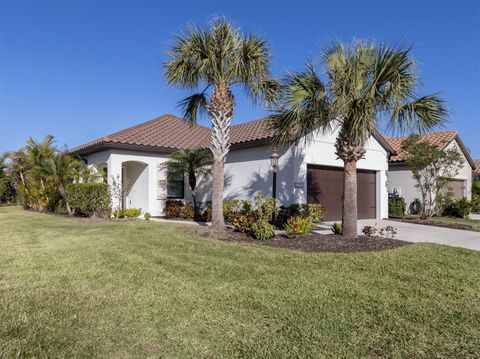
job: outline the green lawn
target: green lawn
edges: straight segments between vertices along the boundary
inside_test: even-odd
[[[316,254],[201,238],[188,234],[191,228],[142,221],[106,222],[66,218],[0,207],[0,357],[71,358],[107,357],[112,358],[244,358],[405,357],[480,357],[480,253],[446,246],[419,244],[384,252],[351,254]]]
[[[472,226],[474,231],[480,231],[480,220],[475,220],[458,218],[442,217],[433,217],[429,220],[436,222],[446,223],[461,224],[468,225]]]

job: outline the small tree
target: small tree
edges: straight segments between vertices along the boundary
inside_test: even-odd
[[[449,181],[458,174],[459,170],[464,162],[460,152],[455,148],[444,150],[435,145],[423,140],[417,135],[412,135],[402,142],[401,148],[406,155],[404,159],[406,163],[412,171],[417,187],[421,194],[422,206],[420,214],[422,218],[429,217],[437,213],[439,205],[446,196],[445,192],[449,190]]]
[[[119,174],[116,177],[112,176],[112,182],[110,186],[111,195],[112,203],[112,210],[118,210],[122,209],[123,204],[126,198],[129,187],[129,183],[128,179],[121,179]]]
[[[194,217],[198,219],[199,212],[197,199],[196,195],[197,179],[200,176],[208,176],[211,174],[211,170],[213,163],[213,157],[211,151],[207,149],[182,149],[171,154],[169,160],[163,164],[163,168],[168,169],[168,175],[175,176],[185,176],[188,178],[188,182],[192,197],[194,209]]]

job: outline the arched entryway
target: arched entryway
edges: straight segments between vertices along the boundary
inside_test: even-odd
[[[122,163],[122,180],[124,193],[122,207],[125,208],[140,208],[144,211],[148,211],[148,164],[143,162],[135,161],[127,161]]]

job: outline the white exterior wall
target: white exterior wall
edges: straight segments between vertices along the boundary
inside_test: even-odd
[[[390,191],[397,191],[400,196],[404,198],[407,206],[407,211],[410,211],[410,206],[416,199],[421,200],[421,194],[418,188],[415,187],[416,182],[413,178],[413,175],[409,168],[403,163],[392,163],[389,165],[388,178],[388,187]],[[459,172],[454,178],[464,180],[466,181],[464,195],[469,200],[471,200],[472,176],[472,169],[470,165],[456,141],[452,141],[445,149],[449,149],[456,148],[462,155],[464,162]]]
[[[307,199],[306,197],[307,179],[307,165],[312,164],[326,166],[343,167],[343,161],[336,158],[334,145],[338,134],[338,130],[328,134],[323,134],[318,132],[308,136],[307,141],[300,141],[296,147],[296,153],[295,157],[297,162],[294,167],[295,171],[294,175],[295,181],[298,185],[294,186],[295,199],[297,203],[305,203]],[[388,196],[386,176],[386,172],[388,169],[388,159],[387,152],[374,137],[370,137],[365,145],[366,151],[365,158],[358,161],[357,168],[362,169],[376,171],[376,198],[377,218],[388,218]]]
[[[315,133],[309,136],[306,143],[302,140],[290,148],[279,150],[279,170],[277,174],[277,197],[279,204],[306,203],[307,171],[307,164],[313,164],[327,166],[343,167],[343,162],[336,158],[334,145],[337,135],[337,131],[330,134]],[[227,158],[226,167],[226,175],[225,198],[239,198],[243,199],[250,198],[258,191],[262,191],[270,195],[272,191],[272,172],[270,166],[270,156],[273,150],[266,145],[255,147],[232,150]],[[386,174],[388,167],[387,151],[372,137],[367,141],[365,159],[359,160],[357,168],[376,171],[377,191],[376,195],[377,203],[377,218],[388,218],[388,196]]]
[[[316,133],[308,136],[306,144],[303,140],[288,148],[276,148],[279,155],[279,168],[277,172],[277,199],[280,205],[306,202],[307,170],[307,164],[342,167],[344,163],[336,158],[334,145],[337,133],[326,134]],[[132,207],[139,207],[155,216],[162,215],[166,200],[166,175],[165,170],[158,170],[159,165],[168,160],[168,154],[151,153],[112,149],[84,156],[90,166],[99,163],[107,163],[109,185],[113,183],[113,178],[121,178],[122,163],[127,170],[125,175],[129,175],[129,171],[136,167],[131,165],[132,161],[147,166],[139,165],[137,169],[140,173],[140,181],[135,187],[135,198],[144,198],[143,202],[131,204]],[[257,192],[261,191],[268,195],[272,195],[272,186],[273,180],[270,161],[272,148],[267,145],[232,149],[227,157],[225,168],[225,184],[224,199],[232,198],[247,199],[252,197]],[[377,218],[384,218],[388,216],[388,197],[386,183],[386,173],[388,166],[386,150],[372,137],[367,142],[365,159],[359,160],[358,169],[373,170],[377,172]],[[199,178],[197,188],[197,198],[199,202],[205,202],[211,199],[211,178],[204,179]],[[187,181],[185,181],[185,199],[190,200],[191,196]],[[115,208],[119,203],[114,203]],[[137,177],[138,173],[133,176]]]
[[[166,200],[166,188],[165,184],[166,176],[166,171],[157,169],[159,165],[168,159],[168,154],[151,153],[135,151],[114,149],[111,149],[83,156],[89,166],[104,162],[107,164],[107,169],[108,183],[112,186],[113,180],[122,179],[122,164],[129,162],[125,166],[127,170],[124,174],[128,176],[128,168],[135,172],[135,166],[132,166],[131,162],[136,162],[147,166],[138,173],[134,173],[135,176],[140,175],[138,184],[132,183],[134,192],[130,192],[131,196],[141,200],[137,203],[143,212],[149,212],[154,216],[162,215]],[[121,205],[112,198],[113,208],[117,208]],[[130,207],[135,207],[136,204],[131,203]],[[138,166],[137,170],[144,166]]]

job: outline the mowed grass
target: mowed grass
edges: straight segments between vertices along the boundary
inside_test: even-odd
[[[19,208],[0,208],[0,357],[71,358],[256,358],[463,357],[480,357],[480,253],[446,246],[418,244],[384,252],[348,254],[309,253],[201,238],[191,234],[191,228],[142,221],[106,222],[61,217],[24,211]]]
[[[472,230],[480,232],[480,220],[466,219],[461,218],[443,217],[433,217],[432,216],[431,221],[443,223],[455,224],[459,224],[468,225],[472,226]]]

